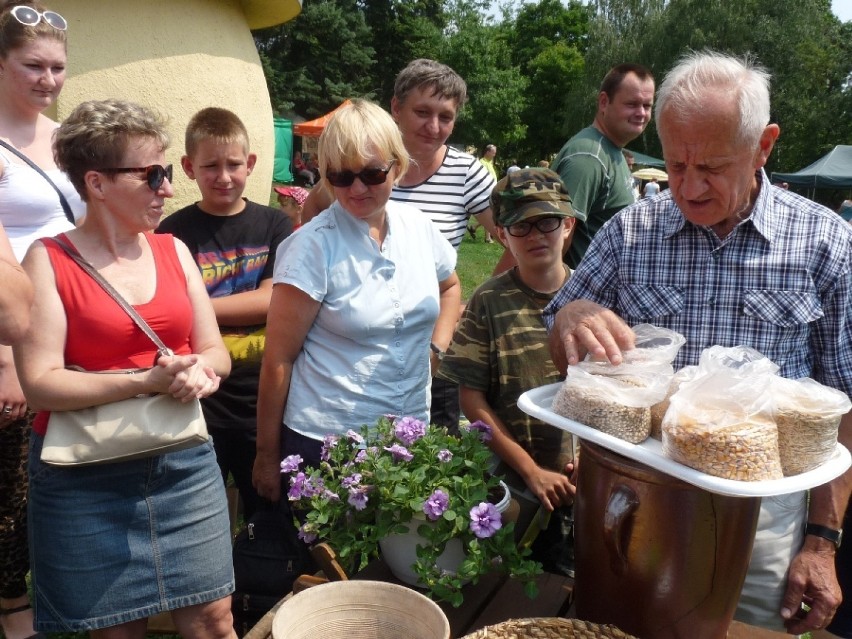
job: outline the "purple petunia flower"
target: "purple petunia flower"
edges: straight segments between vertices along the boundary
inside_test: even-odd
[[[486,442],[491,441],[492,437],[492,431],[491,426],[481,420],[477,420],[470,424],[470,428],[473,430],[476,430],[480,432],[482,441]]]
[[[357,452],[355,456],[354,461],[356,463],[363,463],[367,458],[367,451],[362,449]]]
[[[301,471],[295,475],[291,476],[290,483],[291,487],[288,492],[288,498],[292,501],[297,501],[304,498],[311,498],[322,493],[325,489],[324,483],[321,477],[310,477]]]
[[[322,447],[321,452],[321,461],[330,461],[330,451],[338,445],[339,437],[335,435],[326,435],[324,438]]]
[[[444,512],[448,509],[449,503],[449,497],[442,489],[436,489],[423,504],[423,512],[429,520],[434,521],[438,520]]]
[[[453,457],[453,453],[447,449],[441,449],[437,454],[437,458],[440,462],[445,463],[451,461]]]
[[[296,454],[297,455],[290,455],[284,458],[280,464],[281,473],[291,473],[297,471],[300,464],[304,461],[302,457]]]
[[[404,447],[397,444],[393,444],[392,446],[383,448],[387,451],[391,453],[395,461],[411,461],[413,458],[413,454]]]
[[[364,443],[364,439],[362,435],[355,431],[351,429],[347,431],[346,436],[349,442],[352,443],[359,444],[359,445]]]
[[[298,534],[298,538],[304,542],[309,544],[315,541],[318,537],[316,533],[309,529],[309,525],[306,524],[299,528]]]
[[[362,477],[362,473],[353,473],[353,474],[342,479],[341,483],[344,488],[351,488],[356,486],[361,483]]]
[[[368,492],[367,487],[354,487],[349,489],[349,495],[347,502],[358,511],[362,510],[366,507],[368,500],[367,492]]]
[[[420,420],[407,416],[396,420],[394,424],[394,436],[406,446],[410,446],[425,435],[426,431],[426,424]]]
[[[309,486],[307,475],[303,472],[299,472],[290,478],[290,488],[288,492],[288,498],[292,501],[297,501],[307,496],[306,493]]]
[[[474,533],[480,539],[492,537],[502,526],[501,516],[494,505],[486,502],[482,502],[477,506],[473,507],[470,511],[470,528]]]

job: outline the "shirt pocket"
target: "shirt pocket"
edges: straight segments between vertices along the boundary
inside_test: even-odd
[[[651,285],[629,284],[621,288],[619,303],[622,316],[630,325],[641,322],[654,323],[654,319],[679,315],[683,312],[684,306],[685,293],[681,288],[673,286],[657,286]]]
[[[755,290],[747,290],[744,295],[744,305],[743,312],[748,316],[779,327],[792,327],[813,322],[823,317],[824,313],[818,298],[813,292],[805,291],[779,290]]]

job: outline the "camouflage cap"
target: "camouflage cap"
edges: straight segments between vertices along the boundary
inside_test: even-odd
[[[541,216],[574,217],[575,213],[571,205],[571,199],[559,175],[550,169],[540,168],[527,168],[512,172],[496,183],[491,195],[491,207],[495,224],[501,226],[509,226],[533,217]]]

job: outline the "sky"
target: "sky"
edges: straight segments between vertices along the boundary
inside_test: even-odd
[[[832,0],[832,11],[844,22],[852,20],[852,0]]]

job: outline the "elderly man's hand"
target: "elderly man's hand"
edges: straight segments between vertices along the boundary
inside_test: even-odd
[[[590,352],[595,359],[607,359],[613,364],[620,364],[622,360],[622,351],[634,348],[635,336],[631,328],[613,312],[593,302],[586,300],[575,300],[565,305],[555,316],[554,325],[549,337],[549,341],[551,356],[560,373],[565,374],[568,365],[579,363]]]
[[[793,559],[790,567],[786,592],[783,600],[781,612],[788,634],[800,634],[813,630],[825,628],[831,621],[841,601],[841,590],[836,578],[834,549],[822,548],[811,548],[807,544]],[[810,609],[806,614],[800,604],[805,603]]]

